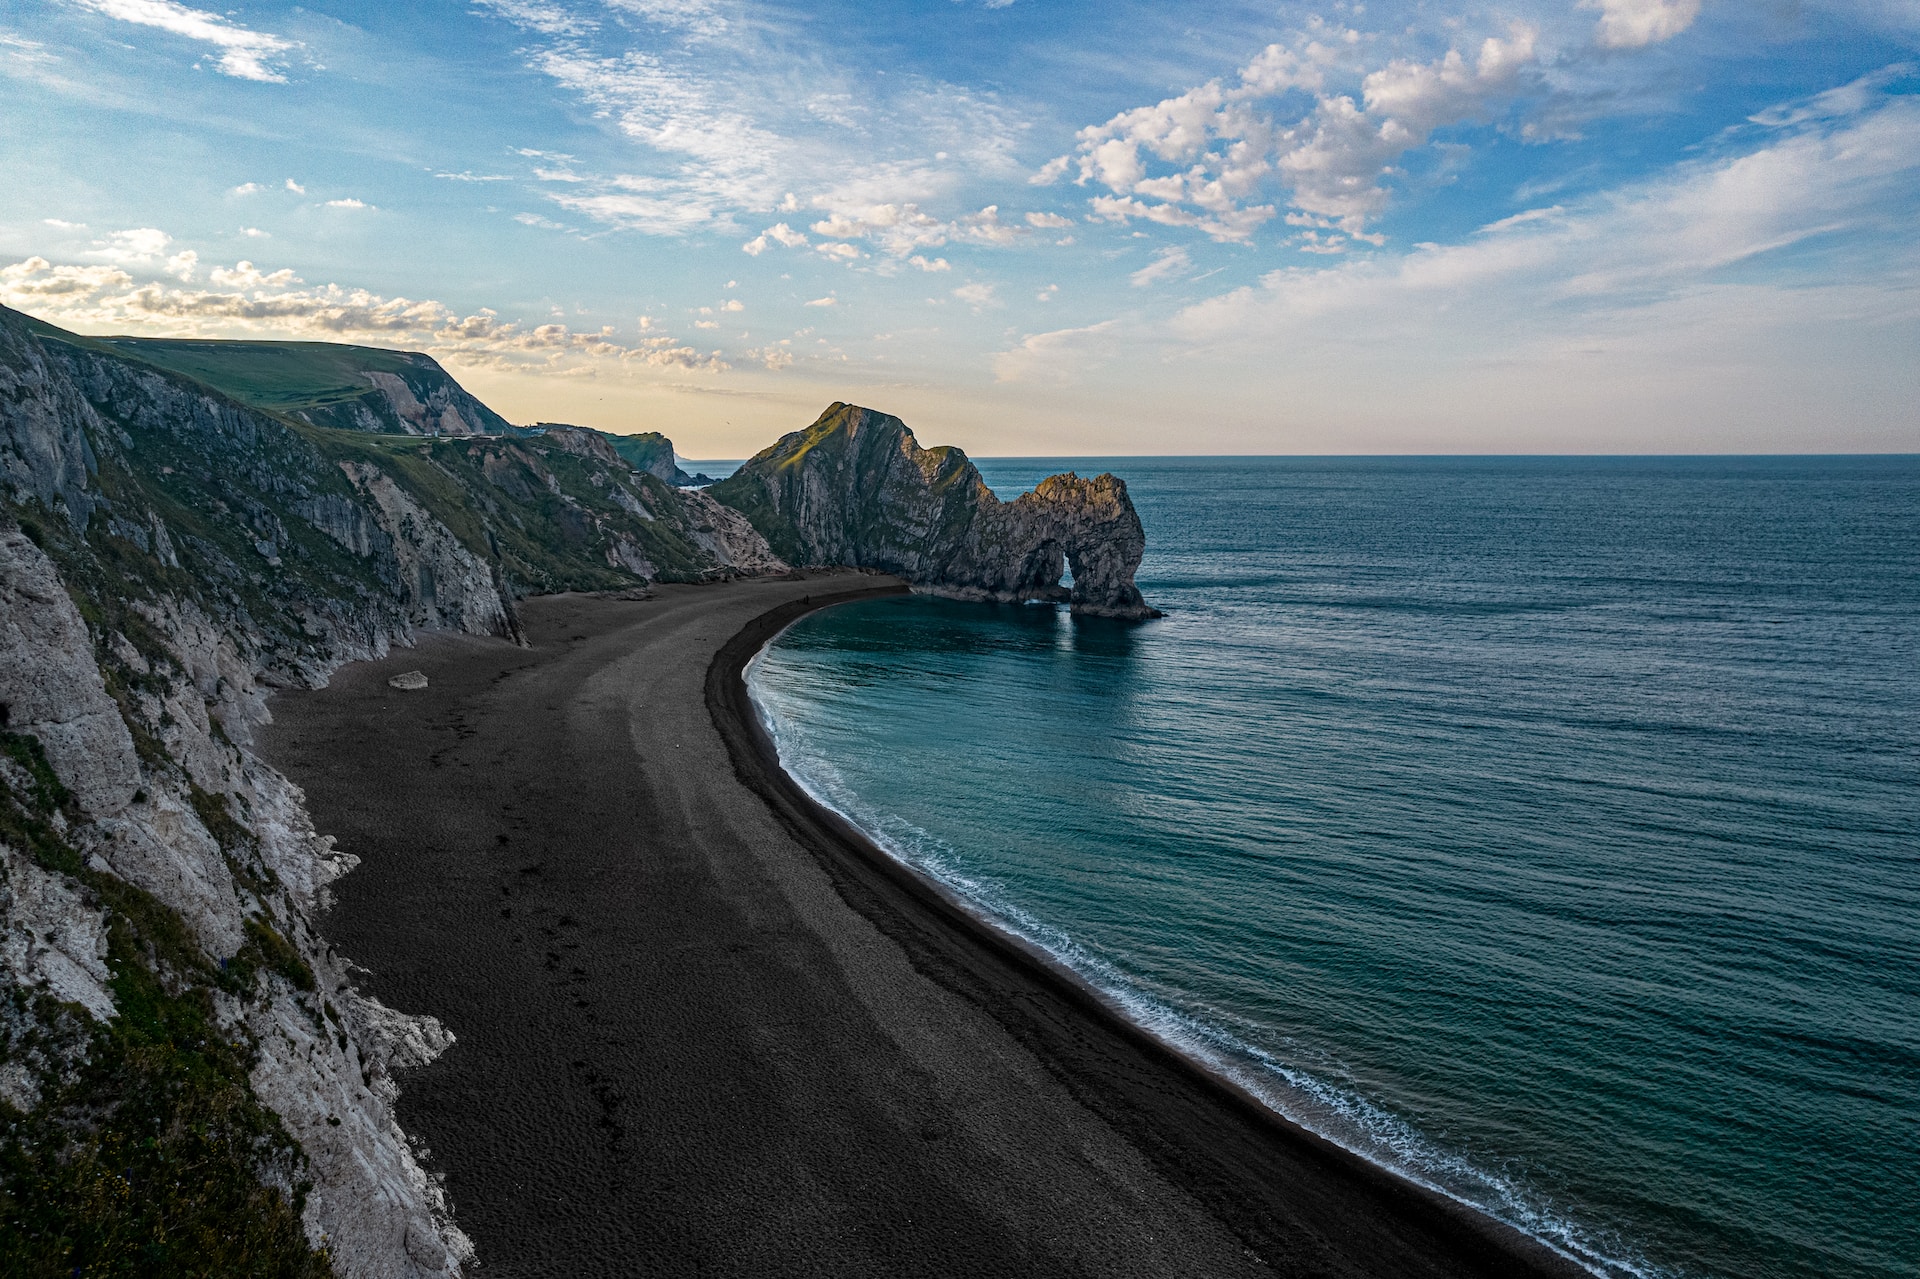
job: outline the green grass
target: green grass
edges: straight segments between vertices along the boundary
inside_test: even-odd
[[[374,389],[363,374],[368,370],[398,374],[422,372],[419,357],[387,349],[331,343],[162,339],[116,337],[93,339],[97,346],[117,355],[185,375],[221,391],[242,404],[269,412],[286,413],[359,398]]]

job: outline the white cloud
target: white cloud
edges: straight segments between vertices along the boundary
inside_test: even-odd
[[[838,301],[836,297],[830,295],[808,301],[804,305],[808,307],[817,307],[821,308],[838,306]]]
[[[1028,180],[1031,185],[1050,185],[1059,181],[1072,168],[1073,160],[1070,155],[1062,155],[1049,161],[1040,169],[1030,176]]]
[[[307,188],[293,179],[289,178],[285,180],[284,188],[288,191],[297,194],[306,194]]]
[[[233,268],[214,267],[208,277],[214,285],[243,290],[264,289],[283,289],[302,282],[290,269],[282,269],[269,273],[261,273],[251,261],[241,260]]]
[[[266,188],[261,184],[254,182],[247,182],[231,188],[229,194],[235,196],[249,196],[263,192]]]
[[[611,226],[659,235],[680,235],[712,222],[712,209],[695,204],[689,204],[670,197],[608,191],[595,194],[557,193],[549,197],[560,206]]]
[[[1798,100],[1765,109],[1749,117],[1750,122],[1770,128],[1786,128],[1861,114],[1876,104],[1887,86],[1920,74],[1920,64],[1904,62],[1881,68],[1844,85]]]
[[[148,227],[114,232],[95,242],[85,256],[125,266],[133,266],[156,270],[183,281],[190,280],[196,269],[197,253],[191,249],[168,254],[173,239],[160,229]]]
[[[510,175],[486,174],[475,174],[470,171],[456,172],[437,172],[433,175],[436,179],[447,180],[469,183],[488,183],[512,180]]]
[[[67,295],[86,297],[105,289],[125,287],[132,284],[132,277],[120,268],[105,266],[55,266],[42,257],[35,256],[0,268],[0,297],[4,297],[9,305],[22,308],[40,309],[35,304]]]
[[[789,247],[806,247],[810,242],[805,235],[794,230],[786,222],[779,222],[768,228],[759,235],[742,246],[744,252],[755,257],[766,251],[773,242]]]
[[[325,201],[325,207],[348,209],[365,209],[374,207],[357,198],[347,197]]]
[[[634,14],[659,26],[703,37],[715,37],[727,31],[730,24],[710,0],[603,0],[609,8]]]
[[[43,224],[61,230],[73,230],[86,229],[86,224],[68,221],[63,219],[49,217],[42,219]]]
[[[1025,220],[1028,225],[1037,229],[1060,229],[1074,225],[1070,219],[1050,212],[1030,212],[1025,215]]]
[[[597,24],[559,5],[538,0],[475,0],[478,4],[497,13],[516,26],[545,35],[574,36],[584,35],[594,30]]]
[[[1638,48],[1668,40],[1684,31],[1694,22],[1701,8],[1700,0],[1582,0],[1582,7],[1602,11],[1596,32],[1598,44],[1608,48]]]
[[[735,297],[734,299],[725,300],[717,309],[723,312],[741,312],[745,310],[745,304]]]
[[[794,355],[783,345],[771,345],[766,347],[746,350],[745,354],[750,359],[758,360],[768,371],[780,371],[791,367],[794,362]]]
[[[1181,247],[1169,247],[1158,251],[1155,261],[1131,274],[1130,281],[1134,287],[1146,287],[1175,276],[1184,274],[1191,270],[1192,264],[1190,256],[1186,249]]]
[[[628,137],[666,155],[684,157],[671,175],[626,180],[625,186],[644,181],[660,194],[657,204],[637,215],[623,212],[618,202],[579,202],[569,205],[600,219],[656,234],[680,234],[693,227],[721,222],[730,208],[772,208],[783,188],[775,173],[792,147],[785,138],[759,125],[746,110],[729,102],[729,89],[688,68],[671,66],[653,53],[629,51],[617,56],[598,57],[577,45],[558,45],[537,53],[536,66],[616,124]]]
[[[285,83],[285,77],[281,70],[288,54],[299,47],[295,42],[237,25],[220,14],[190,8],[173,0],[72,0],[83,7],[121,21],[157,29],[214,46],[219,52],[216,67],[224,75],[260,82]]]
[[[1025,228],[1001,223],[997,204],[948,221],[925,213],[916,203],[883,203],[862,206],[846,205],[838,208],[809,228],[817,235],[842,241],[865,238],[890,257],[904,260],[916,255],[915,250],[941,247],[953,242],[1004,247],[1030,232]],[[827,246],[821,246],[823,252],[833,251]]]
[[[907,259],[908,263],[922,271],[930,273],[945,272],[951,269],[950,263],[943,257],[929,258],[923,255],[913,255]]]
[[[1505,37],[1486,37],[1470,59],[1455,49],[1430,63],[1398,58],[1364,76],[1359,97],[1325,91],[1329,73],[1354,55],[1358,33],[1321,27],[1292,45],[1271,45],[1240,69],[1236,83],[1217,80],[1080,131],[1076,159],[1079,184],[1097,183],[1112,192],[1089,201],[1096,217],[1121,222],[1138,219],[1200,231],[1219,241],[1246,242],[1277,210],[1260,198],[1271,184],[1284,187],[1294,207],[1332,220],[1358,234],[1388,199],[1382,181],[1403,154],[1424,144],[1438,128],[1487,118],[1522,88],[1537,62],[1535,31],[1518,25]],[[1265,103],[1281,104],[1307,92],[1314,95],[1314,108],[1292,125],[1280,124]]]
[[[707,229],[729,234],[751,217],[812,211],[857,216],[875,206],[914,207],[978,243],[1009,243],[995,228],[944,211],[962,186],[981,175],[1011,176],[1020,129],[1006,107],[970,90],[902,71],[881,77],[823,34],[764,15],[747,22],[728,4],[697,0],[606,0],[573,8],[516,0],[484,0],[489,9],[537,36],[527,62],[637,145],[630,172],[614,178],[568,163],[540,176],[585,188],[548,197],[605,225],[668,237]],[[756,256],[780,242],[765,232],[743,242],[743,251]],[[895,234],[878,251],[904,258]],[[637,20],[657,30],[636,32]]]
[[[55,265],[37,256],[0,268],[0,302],[82,330],[204,335],[219,331],[332,340],[376,338],[384,344],[408,342],[440,356],[474,363],[569,372],[603,361],[640,367],[717,371],[730,367],[718,352],[701,352],[665,334],[645,336],[630,344],[617,341],[610,329],[584,333],[556,323],[530,327],[501,319],[492,309],[464,315],[437,301],[394,298],[332,284],[311,288],[290,288],[300,281],[286,269],[264,273],[248,261],[212,271],[213,290],[186,288],[157,279],[142,281],[118,266]],[[131,243],[163,266],[168,259],[159,256],[169,241],[163,233],[144,228]]]
[[[250,226],[240,228],[240,234],[245,237],[259,239],[270,238],[270,233],[259,228]]]
[[[970,305],[976,312],[989,306],[997,305],[996,286],[990,283],[980,282],[973,282],[958,287],[952,290],[952,296]]]

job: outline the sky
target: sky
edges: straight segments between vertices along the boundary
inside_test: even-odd
[[[6,0],[0,27],[0,302],[84,333],[323,339],[427,351],[509,419],[667,432],[685,458],[744,457],[841,399],[902,415],[927,443],[955,443],[977,455],[1920,452],[1920,0],[1369,0],[1322,4],[1098,0],[459,0],[415,4],[343,0],[201,9],[187,0]]]

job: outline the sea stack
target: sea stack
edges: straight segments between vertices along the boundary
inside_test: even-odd
[[[1075,614],[1131,619],[1159,616],[1143,599],[1133,580],[1146,545],[1142,528],[1123,481],[1108,473],[1087,480],[1070,473],[1052,476],[1013,502],[1000,502],[962,451],[952,447],[922,448],[902,419],[836,401],[807,429],[788,434],[708,492],[746,516],[780,557],[793,564],[863,567],[901,576],[922,593],[977,600],[1068,599]],[[1070,592],[1060,582],[1069,566],[1073,574]]]

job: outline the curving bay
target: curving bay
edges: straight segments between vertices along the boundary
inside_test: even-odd
[[[885,599],[807,617],[770,650],[753,675],[787,760],[811,787],[897,851],[1130,1004],[1135,1016],[1233,1071],[1291,1115],[1620,1274],[1871,1277],[1920,1274],[1920,494],[1914,459],[1103,460],[1127,479],[1150,537],[1140,585],[1169,619],[1131,628],[1027,609]],[[1003,497],[1072,461],[981,465]]]

